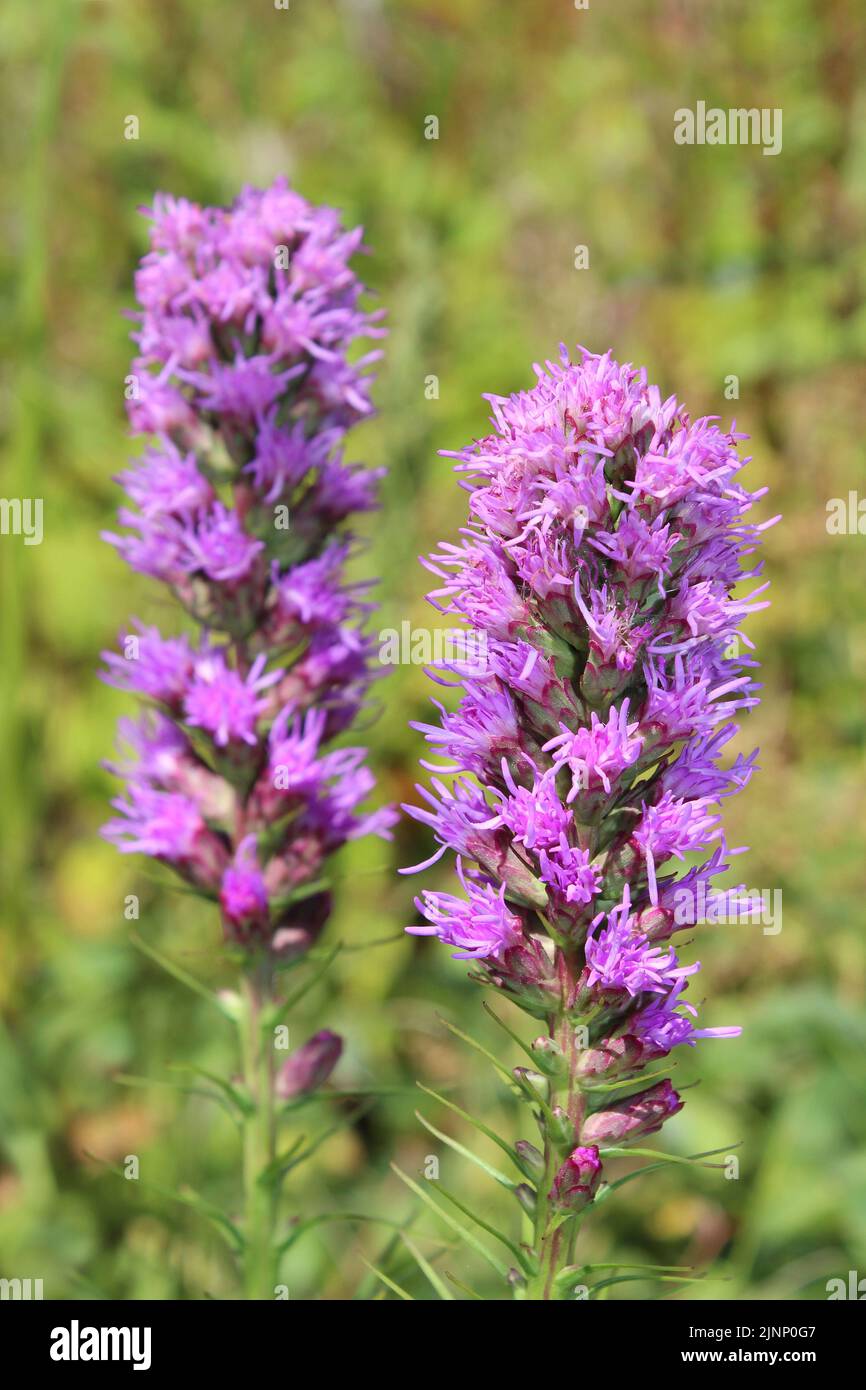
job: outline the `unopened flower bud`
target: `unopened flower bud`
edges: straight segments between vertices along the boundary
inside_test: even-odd
[[[515,1153],[522,1172],[532,1180],[537,1181],[543,1177],[545,1170],[545,1162],[543,1154],[529,1141],[521,1140],[515,1143]]]
[[[489,959],[484,962],[485,972],[491,983],[505,993],[522,1009],[533,1016],[546,1019],[550,1014],[554,1003],[559,997],[560,989],[551,960],[541,943],[536,937],[525,935],[519,943],[506,949],[499,959]]]
[[[549,1195],[550,1201],[561,1211],[574,1212],[579,1211],[593,1200],[601,1178],[602,1165],[597,1146],[579,1147],[574,1149],[556,1173]]]
[[[545,1131],[551,1142],[559,1148],[569,1148],[574,1144],[576,1137],[574,1124],[565,1111],[557,1105],[553,1109],[550,1117],[545,1120]]]
[[[282,1099],[287,1100],[318,1089],[328,1078],[339,1060],[343,1047],[343,1040],[330,1030],[321,1030],[287,1058],[276,1079],[275,1086],[276,1094]]]
[[[667,940],[677,928],[675,914],[673,910],[660,904],[656,905],[649,904],[640,912],[636,916],[636,930],[646,936],[649,941],[656,942]],[[680,925],[689,925],[692,923],[684,922]]]
[[[540,1036],[531,1045],[540,1071],[553,1078],[560,1078],[565,1076],[567,1072],[567,1063],[557,1042],[552,1038],[545,1036]]]
[[[617,1144],[646,1136],[659,1130],[667,1118],[682,1108],[683,1103],[668,1079],[629,1098],[618,1105],[592,1114],[584,1123],[581,1133],[581,1142],[600,1144]]]
[[[525,1067],[514,1067],[513,1074],[519,1085],[528,1089],[532,1092],[536,1092],[546,1085],[547,1078],[540,1073]]]
[[[514,1188],[514,1194],[521,1206],[529,1216],[534,1217],[536,1211],[537,1199],[535,1191],[527,1184],[520,1184]]]
[[[639,1066],[645,1050],[639,1039],[629,1035],[623,1037],[606,1039],[597,1046],[582,1053],[577,1066],[577,1075],[587,1086],[592,1086],[593,1081],[609,1081],[627,1075]]]

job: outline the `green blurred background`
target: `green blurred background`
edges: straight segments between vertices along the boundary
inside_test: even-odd
[[[6,63],[2,118],[3,496],[45,497],[45,543],[2,537],[0,1061],[0,1275],[44,1278],[46,1297],[231,1297],[235,1275],[210,1229],[146,1185],[187,1185],[230,1208],[237,1201],[235,1133],[221,1113],[165,1084],[179,1060],[226,1072],[233,1066],[231,1031],[131,945],[123,897],[141,893],[141,934],[212,983],[225,980],[212,913],[97,838],[112,786],[100,766],[128,700],[95,680],[97,660],[131,612],[169,626],[174,615],[151,583],[129,574],[98,536],[119,500],[111,480],[130,451],[122,408],[132,273],[146,236],[136,210],[159,188],[210,203],[285,171],[307,197],[334,203],[366,227],[371,253],[360,270],[388,312],[391,332],[376,394],[381,416],[357,431],[353,455],[391,469],[362,568],[381,575],[382,627],[432,622],[417,556],[461,525],[466,501],[436,449],[459,447],[486,428],[482,393],[530,385],[532,363],[575,341],[640,364],[698,413],[732,414],[752,437],[749,482],[772,488],[762,514],[785,513],[765,545],[775,604],[751,622],[767,688],[743,740],[762,747],[760,776],[727,811],[729,842],[753,847],[739,877],[783,894],[783,931],[706,928],[700,946],[706,1024],[743,1022],[742,1040],[703,1045],[678,1062],[675,1084],[701,1081],[661,1141],[678,1154],[739,1143],[740,1177],[676,1166],[631,1184],[587,1229],[582,1249],[595,1259],[690,1263],[718,1278],[674,1297],[823,1299],[827,1279],[866,1269],[866,947],[863,924],[866,537],[827,535],[826,502],[860,486],[866,365],[863,234],[866,211],[866,33],[855,0],[591,0],[587,11],[562,0],[505,5],[494,0],[292,0],[286,12],[266,0],[94,0],[41,6],[10,0],[0,19]],[[469,1135],[411,1087],[419,1078],[511,1135],[518,1120],[486,1065],[446,1033],[440,1015],[478,1035],[511,1066],[519,1059],[481,1010],[481,992],[442,948],[401,937],[418,883],[393,871],[426,856],[428,841],[404,823],[393,846],[362,841],[342,856],[331,942],[390,944],[347,950],[293,1023],[296,1042],[326,1023],[349,1038],[338,1083],[393,1088],[330,1140],[290,1191],[290,1210],[409,1214],[414,1201],[387,1168],[393,1158],[415,1175],[438,1152],[443,1183],[489,1217],[517,1223],[506,1196],[419,1127],[415,1107],[466,1142]],[[284,1271],[292,1295],[343,1299],[375,1293],[364,1259],[376,1260],[386,1237],[373,1226],[333,1223],[310,1236]],[[427,681],[407,665],[378,688],[386,712],[368,731],[382,799],[407,800],[421,743],[407,720],[425,716]],[[709,105],[783,108],[784,148],[675,146],[672,112],[702,99]],[[475,1260],[423,1215],[413,1226],[423,1250],[490,1297],[503,1296]],[[419,1297],[431,1296],[421,1277],[398,1257],[387,1268]],[[108,1168],[139,1154],[143,1181],[127,1183]],[[619,1297],[649,1296],[650,1285],[624,1284]],[[589,269],[574,269],[575,246],[589,247]],[[139,117],[140,139],[123,138],[127,116]],[[439,119],[439,140],[423,138],[429,115]],[[729,376],[739,377],[739,400],[724,399]]]

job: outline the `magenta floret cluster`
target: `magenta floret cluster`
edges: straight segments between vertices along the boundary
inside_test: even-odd
[[[420,727],[440,762],[419,806],[405,808],[432,831],[437,850],[422,868],[454,851],[458,892],[425,891],[416,901],[426,924],[409,930],[439,937],[479,975],[557,1033],[558,1019],[585,1030],[575,1075],[585,1089],[635,1077],[646,1064],[699,1037],[736,1035],[738,1028],[700,1029],[685,993],[699,964],[682,964],[671,938],[696,926],[715,877],[729,868],[720,803],[747,784],[756,756],[726,757],[738,714],[758,703],[752,645],[740,626],[763,602],[763,583],[741,598],[738,586],[761,573],[753,557],[765,528],[748,518],[759,496],[741,485],[740,434],[704,417],[693,421],[673,397],[664,400],[643,372],[582,350],[574,363],[563,348],[561,361],[536,368],[537,385],[507,398],[491,396],[492,432],[454,456],[471,515],[458,544],[445,543],[427,564],[439,581],[429,600],[450,622],[466,625],[485,661],[443,663],[434,679],[460,689],[459,707]],[[596,1162],[586,1147],[651,1134],[682,1102],[667,1080],[616,1104],[590,1105],[574,1138],[578,1174],[562,1172],[564,1186],[592,1189]]]
[[[265,941],[282,953],[307,946],[329,912],[322,882],[328,856],[348,839],[369,832],[388,835],[393,812],[360,810],[374,784],[361,748],[332,743],[349,728],[368,698],[372,674],[371,642],[362,631],[370,606],[362,586],[346,583],[345,570],[354,542],[345,524],[352,515],[374,508],[380,472],[344,460],[346,431],[371,412],[369,367],[379,352],[354,353],[355,340],[382,336],[379,316],[362,308],[363,287],[349,263],[361,246],[361,228],[345,232],[334,209],[312,206],[281,180],[265,190],[246,189],[228,210],[159,195],[150,210],[150,247],[136,275],[136,355],[127,383],[128,414],[134,434],[150,437],[147,449],[119,478],[129,502],[118,511],[123,532],[105,536],[132,568],[165,584],[190,619],[184,634],[167,636],[136,621],[106,657],[105,681],[142,698],[143,716],[121,721],[122,760],[111,766],[127,783],[104,834],[122,851],[143,853],[167,865],[221,904],[225,932],[233,941]]]

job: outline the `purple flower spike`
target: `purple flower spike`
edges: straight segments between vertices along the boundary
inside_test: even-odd
[[[121,733],[138,758],[112,767],[129,783],[104,834],[122,850],[158,858],[220,903],[225,936],[245,945],[267,946],[299,931],[293,899],[307,900],[311,924],[328,895],[304,893],[305,886],[324,877],[328,855],[359,833],[388,835],[395,816],[388,808],[367,816],[357,809],[373,787],[362,749],[331,750],[328,745],[360,713],[372,679],[369,641],[361,631],[371,606],[343,575],[353,544],[344,519],[373,505],[378,474],[343,464],[340,453],[349,427],[370,412],[368,367],[378,353],[357,358],[355,339],[382,335],[377,316],[361,308],[362,285],[348,265],[361,243],[361,229],[346,233],[331,208],[314,208],[279,179],[269,190],[246,189],[231,208],[204,208],[160,193],[149,211],[151,244],[136,276],[138,310],[129,412],[134,433],[154,435],[153,443],[119,477],[129,501],[118,513],[123,532],[105,536],[133,568],[166,584],[201,631],[199,638],[167,637],[138,624],[122,638],[120,652],[105,653],[107,683],[142,696],[156,710],[141,727],[124,720]]]
[[[535,1221],[535,1269],[526,1276],[527,1297],[550,1297],[563,1259],[555,1222],[592,1201],[601,1171],[596,1146],[651,1134],[683,1104],[667,1081],[600,1110],[593,1101],[601,1088],[629,1084],[647,1065],[700,1038],[736,1036],[738,1028],[696,1028],[696,1009],[682,997],[699,965],[681,963],[669,939],[701,921],[703,905],[714,902],[713,879],[727,869],[721,815],[722,801],[749,783],[756,755],[725,757],[738,728],[732,717],[758,703],[752,645],[741,629],[749,614],[765,606],[763,581],[743,599],[734,589],[761,576],[753,557],[767,525],[749,519],[761,492],[748,492],[740,482],[742,434],[689,414],[630,366],[582,350],[574,363],[563,348],[561,361],[536,368],[536,386],[506,398],[493,396],[490,432],[454,456],[471,515],[460,544],[445,542],[426,563],[439,582],[429,601],[466,629],[466,648],[486,651],[483,672],[441,662],[436,678],[460,691],[458,707],[437,704],[439,723],[416,725],[442,760],[411,814],[433,832],[429,865],[454,853],[465,897],[425,890],[415,902],[428,925],[408,929],[458,947],[455,956],[471,960],[473,975],[548,1025],[548,1036],[532,1045],[547,1089],[545,1113],[537,1111],[539,1076],[519,1068],[515,1073],[546,1139],[542,1182],[520,1199]],[[688,868],[687,855],[711,856]]]

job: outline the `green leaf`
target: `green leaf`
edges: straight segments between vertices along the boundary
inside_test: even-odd
[[[216,994],[190,973],[164,955],[155,947],[146,941],[136,933],[131,933],[130,938],[136,946],[175,979],[216,1007],[223,1016],[234,1021],[233,1015]]]
[[[192,1209],[207,1219],[229,1245],[236,1255],[243,1251],[245,1243],[242,1233],[226,1215],[217,1207],[188,1187],[176,1190],[168,1188],[150,1179],[139,1179],[138,1184],[144,1192],[151,1192]],[[85,1150],[85,1155],[104,1169],[120,1179],[126,1180],[123,1170]]]
[[[689,1166],[700,1166],[708,1168],[723,1168],[724,1164],[715,1164],[703,1163],[701,1159],[720,1153],[729,1153],[732,1148],[739,1147],[740,1141],[736,1144],[697,1155],[686,1157],[669,1154],[654,1149],[623,1147],[599,1147],[599,1153],[605,1157],[623,1157],[642,1156],[654,1158],[663,1163],[683,1164]]]
[[[272,899],[271,906],[276,920],[291,907],[327,890],[330,886],[330,879],[319,879],[302,885],[292,892]]]
[[[453,1230],[495,1270],[503,1280],[507,1280],[508,1272],[507,1267],[475,1237],[474,1233],[467,1229],[447,1212],[442,1209],[419,1185],[400,1170],[393,1162],[390,1166],[397,1176],[442,1220]]]
[[[417,1110],[416,1117],[423,1126],[438,1139],[460,1155],[468,1159],[509,1190],[513,1192],[516,1187],[517,1183],[509,1179],[493,1166],[477,1155],[467,1149],[458,1142],[436,1128]]]
[[[477,1051],[487,1059],[505,1081],[511,1090],[515,1091],[516,1083],[514,1077],[498,1060],[493,1054],[480,1043],[451,1023],[441,1015],[437,1015],[445,1027],[454,1035]]]
[[[395,1232],[389,1239],[380,1253],[376,1260],[377,1266],[387,1266],[398,1251],[401,1244],[400,1235],[414,1224],[418,1216],[418,1206],[414,1203],[412,1208],[401,1222],[383,1220],[382,1224],[393,1227]],[[369,1296],[367,1292],[370,1281],[368,1277],[360,1281],[353,1295],[353,1301],[364,1300]]]
[[[590,1263],[574,1268],[579,1269],[584,1273],[590,1273],[603,1269],[633,1269],[651,1271],[661,1273],[679,1273],[684,1274],[695,1267],[693,1266],[661,1265],[652,1265],[622,1261]]]
[[[397,1221],[379,1216],[353,1212],[337,1213],[321,1213],[297,1222],[286,1238],[280,1245],[277,1252],[280,1257],[286,1253],[302,1235],[324,1223],[342,1221],[384,1225],[400,1233],[410,1224],[412,1220]]]
[[[643,1275],[623,1275],[609,1278],[593,1286],[589,1291],[589,1298],[591,1299],[605,1288],[624,1282],[645,1282],[649,1276]],[[668,1282],[680,1285],[691,1284],[705,1281],[705,1276],[686,1277],[681,1275],[655,1275],[650,1276],[654,1282]]]
[[[440,1277],[410,1239],[402,1232],[400,1238],[442,1301],[455,1301],[453,1295]]]
[[[170,1064],[169,1070],[186,1071],[192,1073],[208,1081],[217,1088],[232,1106],[236,1107],[242,1117],[254,1114],[256,1109],[254,1102],[250,1096],[224,1079],[202,1068],[192,1064]]]
[[[243,1235],[230,1219],[216,1206],[189,1188],[180,1189],[176,1192],[158,1187],[151,1183],[154,1190],[159,1191],[196,1211],[210,1221],[238,1254],[242,1251],[245,1243]]]
[[[590,1099],[595,1092],[607,1092],[638,1084],[642,1086],[646,1083],[655,1079],[669,1076],[677,1064],[666,1061],[665,1067],[653,1073],[642,1073],[638,1076],[632,1076],[608,1083],[586,1083],[584,1088]]]
[[[484,1220],[464,1204],[449,1191],[437,1182],[436,1189],[440,1194],[480,1228],[502,1243],[515,1258],[523,1270],[529,1274],[537,1272],[532,1266],[526,1254],[506,1236]]]
[[[480,1301],[484,1301],[481,1294],[479,1294],[466,1284],[460,1280],[450,1271],[446,1271],[446,1277],[458,1288],[463,1292],[467,1294],[473,1299]]]
[[[361,1257],[363,1264],[385,1285],[405,1301],[415,1301],[412,1295],[405,1290],[363,1257]]]
[[[523,1041],[517,1033],[502,1019],[496,1013],[486,1001],[482,1001],[482,1007],[485,1011],[528,1057],[537,1069],[538,1058],[529,1045]]]
[[[259,1175],[258,1182],[265,1185],[278,1183],[291,1171],[309,1158],[334,1134],[352,1124],[361,1116],[369,1111],[370,1105],[356,1107],[352,1112],[341,1115],[337,1121],[318,1134],[302,1152],[298,1152],[299,1145],[297,1141],[286,1153],[280,1156]]]
[[[393,1096],[414,1094],[417,1089],[417,1083],[403,1085],[363,1086],[348,1088],[329,1088],[310,1092],[296,1097],[286,1102],[280,1113],[285,1116],[308,1105],[336,1100],[355,1099],[384,1096]]]
[[[173,1090],[182,1095],[200,1097],[218,1105],[229,1117],[236,1126],[240,1127],[241,1122],[233,1106],[229,1104],[220,1092],[180,1082],[133,1076],[125,1074],[116,1074],[113,1078],[118,1084],[134,1087],[146,1087],[157,1086]]]
[[[264,1015],[262,1019],[262,1029],[264,1033],[270,1031],[282,1021],[296,1004],[316,985],[325,974],[342,949],[342,943],[337,943],[325,957],[318,969],[313,970],[308,979],[281,1004]]]
[[[508,1143],[482,1122],[442,1095],[418,1082],[416,1087],[433,1098],[471,1125],[479,1132],[500,1148],[523,1175],[523,1171],[520,1167],[515,1154]]]
[[[291,1145],[288,1149],[274,1158],[272,1162],[261,1171],[257,1179],[258,1184],[265,1186],[270,1185],[276,1185],[291,1169],[294,1165],[293,1160],[306,1141],[307,1135],[301,1134]],[[298,1162],[303,1161],[299,1157]]]

